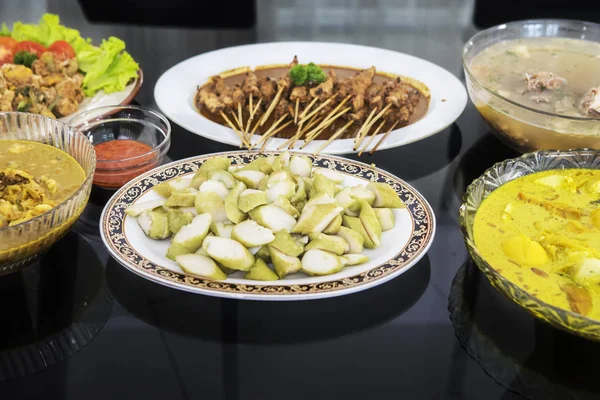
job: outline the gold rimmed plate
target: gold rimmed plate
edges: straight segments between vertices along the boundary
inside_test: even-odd
[[[108,202],[101,216],[100,227],[102,238],[111,255],[126,268],[143,277],[160,284],[182,290],[213,296],[240,299],[285,301],[323,298],[338,296],[360,291],[383,283],[405,272],[416,264],[426,253],[432,243],[435,232],[435,216],[430,206],[422,195],[408,184],[392,174],[360,162],[333,156],[309,156],[314,166],[334,170],[345,175],[344,185],[366,184],[370,181],[388,183],[398,194],[407,208],[394,210],[396,223],[393,229],[383,233],[382,245],[376,249],[363,251],[371,260],[363,265],[349,266],[335,274],[319,277],[297,273],[273,282],[265,282],[243,279],[243,272],[236,272],[223,281],[215,281],[185,274],[176,263],[164,257],[170,242],[151,240],[145,236],[134,219],[124,213],[126,208],[136,203],[148,201],[159,197],[152,189],[160,183],[177,177],[192,176],[203,162],[216,156],[225,156],[231,158],[231,165],[244,165],[261,156],[257,152],[238,151],[198,156],[178,161],[159,167],[140,176],[123,186]],[[266,155],[276,155],[278,152],[267,152]]]

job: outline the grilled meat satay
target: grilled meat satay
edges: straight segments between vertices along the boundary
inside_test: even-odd
[[[216,93],[224,104],[226,108],[233,108],[234,104],[233,95],[233,89],[227,85],[223,79],[219,76],[213,76],[212,81],[215,85],[215,91]]]
[[[269,104],[275,96],[277,91],[276,86],[276,82],[267,76],[264,76],[258,79],[258,84],[260,92],[260,95],[263,99],[263,104]]]
[[[383,109],[383,104],[386,90],[383,84],[374,83],[369,86],[365,94],[368,105],[372,108],[376,107],[380,110]]]
[[[289,113],[290,112],[289,107],[290,104],[286,98],[282,97],[279,101],[273,112],[273,116],[275,120],[277,120],[282,116]]]
[[[278,91],[282,89],[283,88],[282,94],[282,98],[289,98],[289,96],[292,86],[293,85],[288,73],[286,73],[277,80],[277,85]]]
[[[346,114],[348,119],[360,123],[364,122],[367,117],[368,116],[370,111],[369,111],[368,107],[364,107],[352,113]]]
[[[296,86],[292,88],[289,98],[291,102],[295,102],[297,98],[301,103],[308,103],[311,99],[310,94],[309,96],[309,91],[306,86]]]
[[[337,79],[335,72],[331,69],[330,69],[326,80],[310,90],[310,94],[312,98],[318,97],[319,101],[323,101],[332,96],[333,92]]]
[[[410,104],[414,107],[419,100],[418,91],[412,86],[404,82],[397,78],[394,82],[394,84],[389,90],[385,98],[386,105],[392,103],[395,108],[400,108],[406,104]]]
[[[200,88],[197,98],[197,105],[206,107],[211,113],[216,113],[224,109],[225,106],[216,93],[215,84],[212,82]]]
[[[244,94],[255,97],[260,97],[261,93],[259,86],[258,80],[254,72],[250,71],[245,73],[245,77],[242,83],[242,87],[241,88]]]
[[[242,88],[240,85],[235,85],[234,90],[233,88],[232,96],[233,102],[237,108],[238,103],[245,107],[246,101],[246,97]]]

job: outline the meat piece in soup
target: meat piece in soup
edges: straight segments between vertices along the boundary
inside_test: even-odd
[[[496,43],[485,49],[473,58],[470,68],[474,76],[483,86],[504,97],[523,105],[543,111],[569,116],[588,117],[600,117],[600,96],[599,91],[600,77],[597,73],[600,69],[600,43],[571,38],[527,38]]]

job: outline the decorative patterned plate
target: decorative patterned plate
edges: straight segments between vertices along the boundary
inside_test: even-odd
[[[393,186],[407,208],[394,210],[396,221],[396,228],[383,233],[382,244],[378,249],[363,251],[371,260],[365,264],[347,267],[335,274],[323,277],[310,277],[300,273],[291,275],[279,281],[263,282],[243,279],[243,273],[239,272],[229,275],[225,281],[213,281],[184,274],[177,264],[164,258],[170,241],[157,241],[146,238],[133,217],[129,217],[123,212],[127,207],[139,201],[147,201],[159,196],[151,189],[157,184],[181,176],[192,175],[204,161],[217,155],[232,158],[232,165],[248,164],[259,155],[255,152],[239,151],[205,155],[181,160],[159,167],[136,178],[117,191],[104,208],[100,223],[101,236],[111,255],[124,266],[135,273],[160,284],[182,290],[220,297],[260,300],[298,300],[322,298],[343,295],[373,287],[396,277],[415,265],[431,245],[435,231],[435,217],[430,206],[420,193],[403,181],[391,174],[360,162],[332,156],[310,156],[314,166],[333,169],[346,175],[345,185],[365,184],[369,181],[385,182]],[[279,153],[267,151],[267,155]]]

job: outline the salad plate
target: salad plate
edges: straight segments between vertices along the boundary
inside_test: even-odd
[[[161,166],[134,179],[117,191],[104,208],[100,222],[102,240],[113,257],[128,270],[156,283],[177,289],[212,296],[239,299],[281,301],[316,299],[344,295],[374,287],[400,275],[417,264],[430,248],[435,232],[435,216],[430,206],[420,193],[401,179],[387,172],[363,163],[334,156],[318,155],[308,156],[313,166],[328,169],[344,176],[344,185],[366,185],[370,182],[386,183],[395,191],[406,208],[393,209],[396,223],[391,230],[383,232],[380,246],[374,249],[365,249],[362,254],[368,256],[369,261],[363,264],[347,266],[338,272],[323,276],[309,276],[299,272],[274,281],[261,281],[246,279],[241,271],[228,275],[224,280],[213,280],[185,273],[178,264],[165,257],[170,244],[170,240],[154,240],[147,237],[134,217],[124,211],[131,206],[160,198],[153,188],[162,183],[180,178],[191,178],[205,161],[219,156],[230,158],[233,169],[248,164],[261,156],[255,152],[239,151],[199,156],[177,161]],[[266,156],[279,154],[274,152],[267,152]]]

